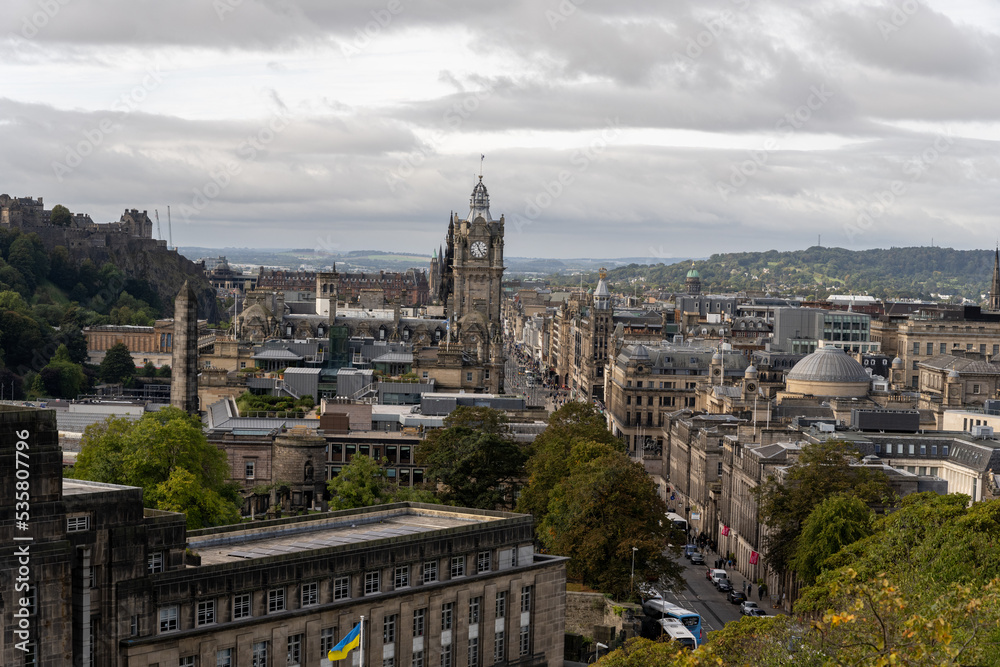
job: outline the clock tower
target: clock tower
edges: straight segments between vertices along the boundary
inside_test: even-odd
[[[502,279],[503,275],[504,219],[494,220],[490,214],[488,193],[480,175],[470,198],[470,210],[465,220],[453,213],[449,222],[448,245],[443,260],[442,295],[452,341],[458,343],[483,369],[483,388],[490,393],[501,393],[503,385],[503,335],[501,317]]]

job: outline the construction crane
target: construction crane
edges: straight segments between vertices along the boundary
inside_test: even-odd
[[[167,208],[168,216],[168,234],[169,238],[168,245],[168,249],[173,248],[172,237],[172,228],[170,211],[170,207],[168,204]]]
[[[157,223],[157,237],[162,239],[162,234],[160,225],[160,221],[158,215],[158,210],[154,208],[154,212]]]

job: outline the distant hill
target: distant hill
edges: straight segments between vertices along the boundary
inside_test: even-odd
[[[872,295],[881,298],[931,298],[935,295],[952,295],[977,301],[989,290],[995,254],[988,250],[959,250],[937,247],[905,247],[856,251],[840,248],[815,246],[805,250],[781,252],[777,251],[717,254],[700,261],[649,265],[632,264],[610,270],[608,278],[613,283],[643,281],[647,287],[682,290],[688,271],[693,267],[700,273],[703,292],[754,290],[821,298],[833,293],[847,292]]]

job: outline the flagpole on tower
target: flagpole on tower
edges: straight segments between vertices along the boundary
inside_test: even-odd
[[[362,615],[360,618],[360,622],[361,626],[359,636],[359,645],[360,649],[359,662],[360,667],[364,667],[365,663],[364,651],[365,641],[364,627],[365,617]]]
[[[485,158],[485,154],[481,154],[481,158],[480,173],[479,175],[481,180],[483,174],[483,162]]]

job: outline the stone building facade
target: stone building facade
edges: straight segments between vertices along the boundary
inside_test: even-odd
[[[532,519],[524,515],[405,503],[187,532],[183,515],[142,508],[142,489],[63,479],[54,412],[0,406],[0,485],[4,517],[14,516],[20,440],[30,457],[29,518],[24,529],[9,519],[0,524],[0,592],[3,598],[0,661],[3,665],[134,667],[205,665],[322,665],[325,652],[365,616],[365,665],[440,665],[450,654],[451,664],[562,665],[565,598],[565,559],[534,553]],[[16,589],[21,565],[27,588]]]

